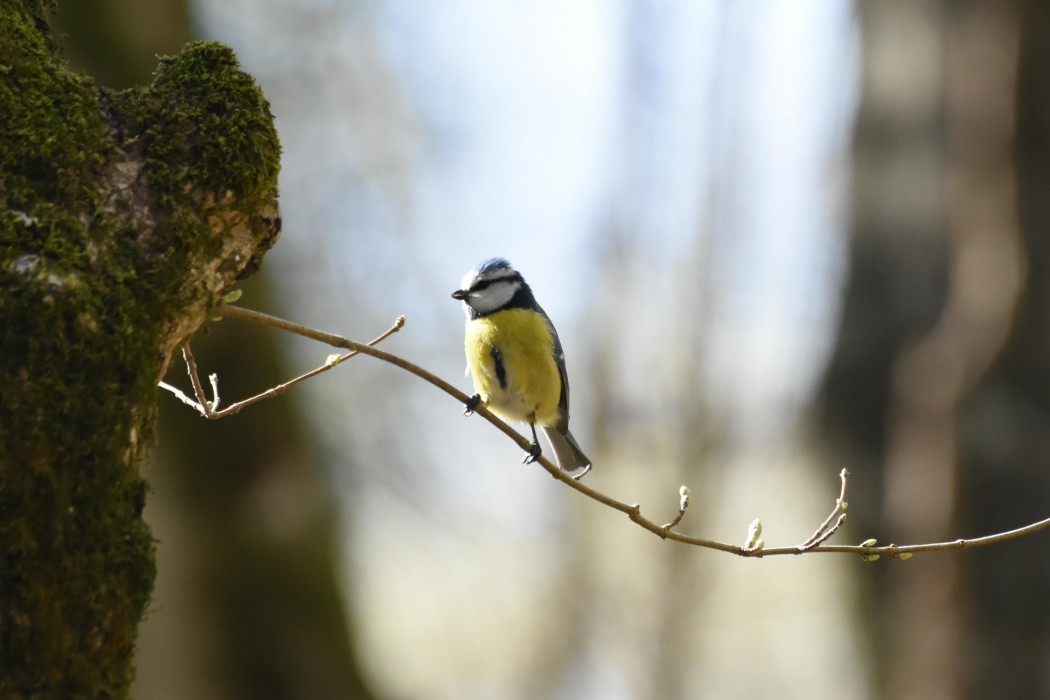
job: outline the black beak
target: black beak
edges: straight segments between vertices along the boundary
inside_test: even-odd
[[[466,290],[457,290],[451,293],[451,298],[459,300],[463,300],[467,297],[468,293]]]

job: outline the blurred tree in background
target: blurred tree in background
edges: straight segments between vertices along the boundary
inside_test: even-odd
[[[1048,88],[1050,14],[1044,2],[946,2],[861,3],[864,59],[863,94],[856,132],[851,273],[839,342],[823,393],[824,421],[841,429],[846,463],[883,476],[855,495],[851,518],[865,518],[864,528],[899,543],[991,534],[1046,517],[1050,480],[1047,469],[1048,401],[1048,253],[1046,189],[1050,156],[1050,94]],[[1045,663],[1050,646],[1050,620],[1040,599],[1050,583],[1044,536],[965,554],[930,556],[879,571],[869,618],[877,639],[880,698],[1030,698],[1050,695]]]

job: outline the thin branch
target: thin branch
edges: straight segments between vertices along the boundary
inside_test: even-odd
[[[187,368],[193,389],[199,405],[202,415],[208,416],[211,411],[211,404],[205,397],[203,388],[198,375],[196,361],[187,342],[183,348],[183,358]]]
[[[294,333],[332,346],[351,350],[350,356],[358,354],[365,354],[394,365],[417,376],[439,388],[466,403],[467,397],[452,385],[427,371],[397,356],[375,349],[369,344],[362,344],[337,335],[324,332],[287,321],[271,315],[234,306],[223,305],[216,310],[221,317],[240,319]],[[392,329],[372,342],[378,342],[403,327],[405,320],[401,315]],[[479,407],[478,413],[484,410]]]
[[[846,500],[849,472],[844,467],[839,474],[841,483],[840,494],[831,512],[809,539],[799,546],[800,551],[805,551],[818,545],[830,538],[845,521],[845,511],[848,505]]]
[[[666,531],[675,527],[681,522],[690,503],[690,491],[685,485],[681,485],[679,491],[679,510],[673,519],[669,522],[663,525],[662,529]],[[578,475],[573,477],[578,480]]]
[[[173,394],[177,398],[184,403],[199,412],[201,412],[202,408],[199,403],[177,388],[164,382],[159,382],[158,387],[166,390]]]
[[[209,376],[209,381],[212,388],[213,402],[212,400],[211,408],[213,411],[218,410],[220,403],[218,384],[218,375],[212,372]],[[186,347],[189,347],[188,342]]]
[[[660,525],[642,515],[640,505],[623,503],[575,479],[542,456],[536,462],[555,479],[590,499],[626,515],[632,522],[660,537],[685,544],[726,552],[744,557],[763,557],[812,553],[844,553],[858,555],[868,562],[883,556],[904,560],[914,553],[968,549],[1004,542],[1050,528],[1050,518],[1009,531],[977,538],[899,546],[832,545],[825,543],[845,522],[846,496],[848,473],[845,469],[840,473],[841,485],[840,495],[831,513],[808,540],[799,545],[775,548],[747,547],[683,534],[673,529],[681,521],[688,503],[688,488],[684,493],[677,516],[669,523]],[[339,362],[358,353],[368,355],[398,367],[417,376],[465,404],[470,397],[452,385],[418,366],[399,357],[347,339],[289,322],[273,316],[224,304],[218,310],[219,315],[228,318],[237,318],[295,333],[351,352],[339,358]],[[509,437],[524,451],[530,450],[531,442],[494,415],[485,406],[478,406],[474,412]],[[400,328],[404,320],[402,316],[392,329],[372,342],[376,343]],[[186,403],[194,403],[175,388],[162,385]],[[198,392],[198,401],[203,395],[203,388]],[[195,392],[201,382],[195,381]]]
[[[815,540],[811,542],[799,547],[800,551],[807,551],[821,544],[829,539],[837,532],[846,521],[847,517],[845,513],[840,513],[832,525],[824,530]]]
[[[360,354],[360,345],[340,338],[340,342],[329,343],[341,347],[350,347],[339,343],[344,342],[357,348],[340,356],[331,358],[323,365],[247,399],[237,402],[222,410],[215,410],[219,404],[218,377],[214,374],[208,375],[213,393],[213,400],[208,401],[204,394],[203,386],[200,380],[196,362],[188,342],[183,346],[183,356],[196,398],[196,402],[176,388],[163,382],[157,385],[176,395],[180,400],[194,408],[205,418],[216,420],[238,413],[245,408],[255,403],[281,394],[294,385],[312,377],[332,369],[346,360]],[[405,318],[399,315],[392,327],[368,343],[368,347],[377,344],[404,327]],[[231,314],[230,317],[252,319],[256,315],[280,321],[274,317],[241,309],[237,309],[248,313],[244,315]],[[236,308],[223,305],[220,309]],[[327,335],[314,331],[315,334]]]

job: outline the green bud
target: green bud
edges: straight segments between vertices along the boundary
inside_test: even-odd
[[[750,524],[748,528],[747,538],[745,542],[744,548],[748,550],[752,550],[756,548],[759,539],[762,533],[762,525],[760,519],[755,519]]]

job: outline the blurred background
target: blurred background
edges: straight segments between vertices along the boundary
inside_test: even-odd
[[[587,482],[661,522],[675,514],[680,483],[694,494],[681,531],[742,544],[751,519],[762,518],[767,547],[801,543],[834,505],[841,468],[851,471],[849,525],[835,541],[916,542],[979,536],[1050,516],[1050,239],[1042,233],[1050,223],[1050,5],[1033,0],[976,1],[716,0],[445,0],[63,0],[56,20],[70,62],[113,90],[149,82],[157,58],[198,37],[229,43],[269,96],[284,149],[281,192],[285,232],[240,303],[359,340],[374,338],[403,313],[408,325],[382,346],[463,387],[462,311],[448,295],[477,260],[501,254],[521,269],[561,332],[573,388],[573,431],[596,465]],[[161,440],[147,471],[153,490],[147,514],[159,541],[159,580],[139,644],[136,699],[314,699],[1038,698],[1050,696],[1050,536],[1039,535],[986,548],[868,564],[841,554],[748,560],[662,541],[520,462],[519,449],[435,388],[369,358],[358,358],[282,396],[215,424],[163,394]],[[225,320],[193,340],[203,373],[216,372],[227,404],[324,362],[329,348]],[[167,379],[188,388],[183,367]]]

